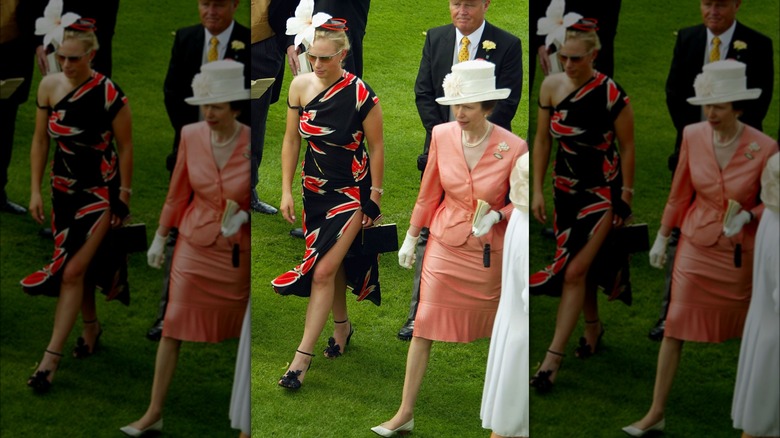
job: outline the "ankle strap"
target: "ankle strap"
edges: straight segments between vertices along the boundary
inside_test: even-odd
[[[560,357],[566,357],[566,354],[554,351],[550,349],[548,349],[547,352],[551,354],[556,355]]]
[[[98,319],[96,318],[88,321],[86,320],[82,320],[83,324],[92,324],[98,322]]]
[[[595,324],[600,322],[600,319],[595,319],[597,320],[587,321],[586,319],[585,324]]]
[[[300,350],[296,350],[297,354],[298,353],[312,357],[316,357],[315,356],[314,354],[305,352]]]
[[[349,321],[349,319],[346,319],[342,321],[335,321],[334,319],[334,323],[337,324],[341,324],[345,323]]]
[[[59,357],[63,357],[63,354],[61,353],[55,352],[48,349],[45,349],[45,353],[50,353],[48,354],[54,355]]]

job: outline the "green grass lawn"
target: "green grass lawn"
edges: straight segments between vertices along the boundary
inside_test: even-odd
[[[288,236],[291,226],[280,217],[254,214],[253,219],[253,433],[262,436],[304,437],[359,437],[376,436],[368,429],[392,417],[400,402],[408,344],[397,340],[394,335],[406,319],[414,272],[398,267],[396,253],[386,254],[381,261],[382,307],[355,302],[350,292],[347,305],[356,331],[343,357],[328,361],[320,354],[333,330],[332,322],[327,324],[315,351],[316,355],[300,392],[292,393],[276,386],[277,379],[285,372],[302,335],[307,299],[277,296],[269,284],[273,278],[298,264],[303,253],[303,241]],[[446,1],[372,1],[364,44],[365,62],[364,79],[379,96],[383,111],[386,166],[382,207],[385,223],[397,222],[401,238],[405,232],[419,186],[420,175],[416,168],[416,156],[421,153],[425,134],[414,103],[413,87],[427,29],[450,22]],[[414,435],[422,437],[475,437],[486,435],[478,418],[489,340],[483,340],[469,345],[436,343],[433,347],[429,369],[419,396]],[[281,101],[271,106],[259,189],[260,198],[278,205],[281,193],[280,153],[286,110],[283,91]],[[496,1],[491,4],[486,17],[490,22],[519,36],[527,48],[527,1]],[[524,100],[513,123],[515,132],[525,138],[527,123],[527,93],[523,93]],[[284,90],[291,80],[288,71]]]
[[[96,355],[83,361],[70,358],[70,352],[81,330],[79,322],[70,336],[51,393],[41,396],[35,395],[24,383],[33,372],[51,335],[55,299],[23,295],[17,281],[43,266],[51,256],[54,243],[37,237],[39,227],[27,216],[14,216],[3,213],[0,217],[2,278],[0,282],[0,357],[0,435],[7,437],[35,436],[50,437],[109,437],[122,435],[117,429],[140,417],[146,409],[150,392],[157,344],[144,339],[146,330],[155,319],[163,273],[148,267],[143,254],[133,254],[130,259],[131,307],[104,302],[99,294],[98,311],[104,332]],[[164,106],[162,89],[175,29],[198,23],[197,3],[191,0],[156,1],[150,0],[121,1],[113,45],[114,57],[114,79],[128,96],[133,113],[134,171],[132,209],[133,221],[146,223],[151,241],[167,189],[168,173],[165,169],[165,158],[171,149],[173,134]],[[237,339],[218,344],[184,344],[164,415],[166,436],[237,436],[237,431],[231,429],[227,415],[237,346]],[[8,189],[9,198],[23,205],[29,203],[29,149],[34,126],[36,77],[29,101],[20,108]],[[237,20],[245,25],[249,25],[249,4],[241,1]]]

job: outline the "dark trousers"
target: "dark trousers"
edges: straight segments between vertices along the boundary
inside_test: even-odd
[[[262,97],[251,101],[251,202],[258,202],[256,187],[259,181],[259,168],[262,158],[267,117],[273,93],[269,89]],[[252,44],[251,49],[252,64],[251,69],[252,79],[257,79],[271,77],[276,77],[283,64],[283,59],[278,49],[276,40],[274,37]]]
[[[5,189],[8,181],[8,171],[11,161],[14,142],[15,123],[18,107],[18,103],[4,99],[0,101],[0,197],[0,202],[4,203],[7,199],[6,193]]]
[[[425,227],[421,230],[416,249],[415,273],[408,318],[410,320],[415,320],[419,302],[420,286],[422,264],[429,234],[429,229]]]

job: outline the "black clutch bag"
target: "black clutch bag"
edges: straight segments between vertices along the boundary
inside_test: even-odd
[[[634,253],[648,251],[650,247],[649,242],[648,225],[643,223],[639,224],[632,224],[619,228],[613,229],[611,239],[614,245],[627,253]]]
[[[137,223],[123,226],[115,229],[111,229],[109,235],[113,247],[125,253],[144,252],[148,249],[147,241],[146,228],[145,223]]]
[[[360,253],[366,255],[390,252],[397,251],[399,248],[398,244],[397,227],[395,223],[389,224],[376,225],[368,228],[363,228],[359,237],[360,241]]]

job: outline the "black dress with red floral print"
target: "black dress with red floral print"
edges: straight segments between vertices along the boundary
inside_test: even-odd
[[[540,271],[532,275],[529,280],[532,294],[560,296],[566,266],[585,245],[600,226],[611,227],[611,223],[605,223],[605,216],[621,198],[622,179],[619,154],[615,142],[616,137],[614,124],[615,120],[628,101],[626,94],[612,79],[597,71],[591,79],[560,102],[557,106],[550,108],[550,133],[558,142],[553,174],[554,204],[554,229],[557,246],[553,262]],[[616,275],[621,272],[626,258],[610,259],[610,254],[602,249],[594,261],[592,274],[597,271],[596,279],[590,276],[610,294],[614,292]]]
[[[337,242],[370,195],[371,177],[368,155],[364,143],[363,121],[379,100],[371,88],[353,74],[346,72],[337,82],[323,91],[303,107],[292,107],[299,111],[299,131],[307,146],[302,168],[303,221],[306,249],[301,264],[271,281],[275,291],[282,295],[309,297],[313,272],[318,260]],[[358,237],[344,260],[347,282],[359,301],[367,299],[377,305],[381,303],[380,296],[378,265],[378,255],[364,256],[357,251]]]
[[[53,107],[47,107],[49,112],[48,133],[56,143],[51,172],[52,202],[51,222],[55,248],[51,262],[38,271],[20,281],[25,292],[32,295],[58,296],[62,273],[68,261],[91,236],[103,214],[111,210],[111,205],[117,205],[119,189],[118,158],[113,142],[112,122],[119,111],[127,102],[126,96],[111,80],[95,71],[89,79],[69,93]],[[107,295],[117,285],[117,272],[126,266],[125,254],[101,249],[100,253],[94,257],[88,271],[87,286],[99,286]]]

